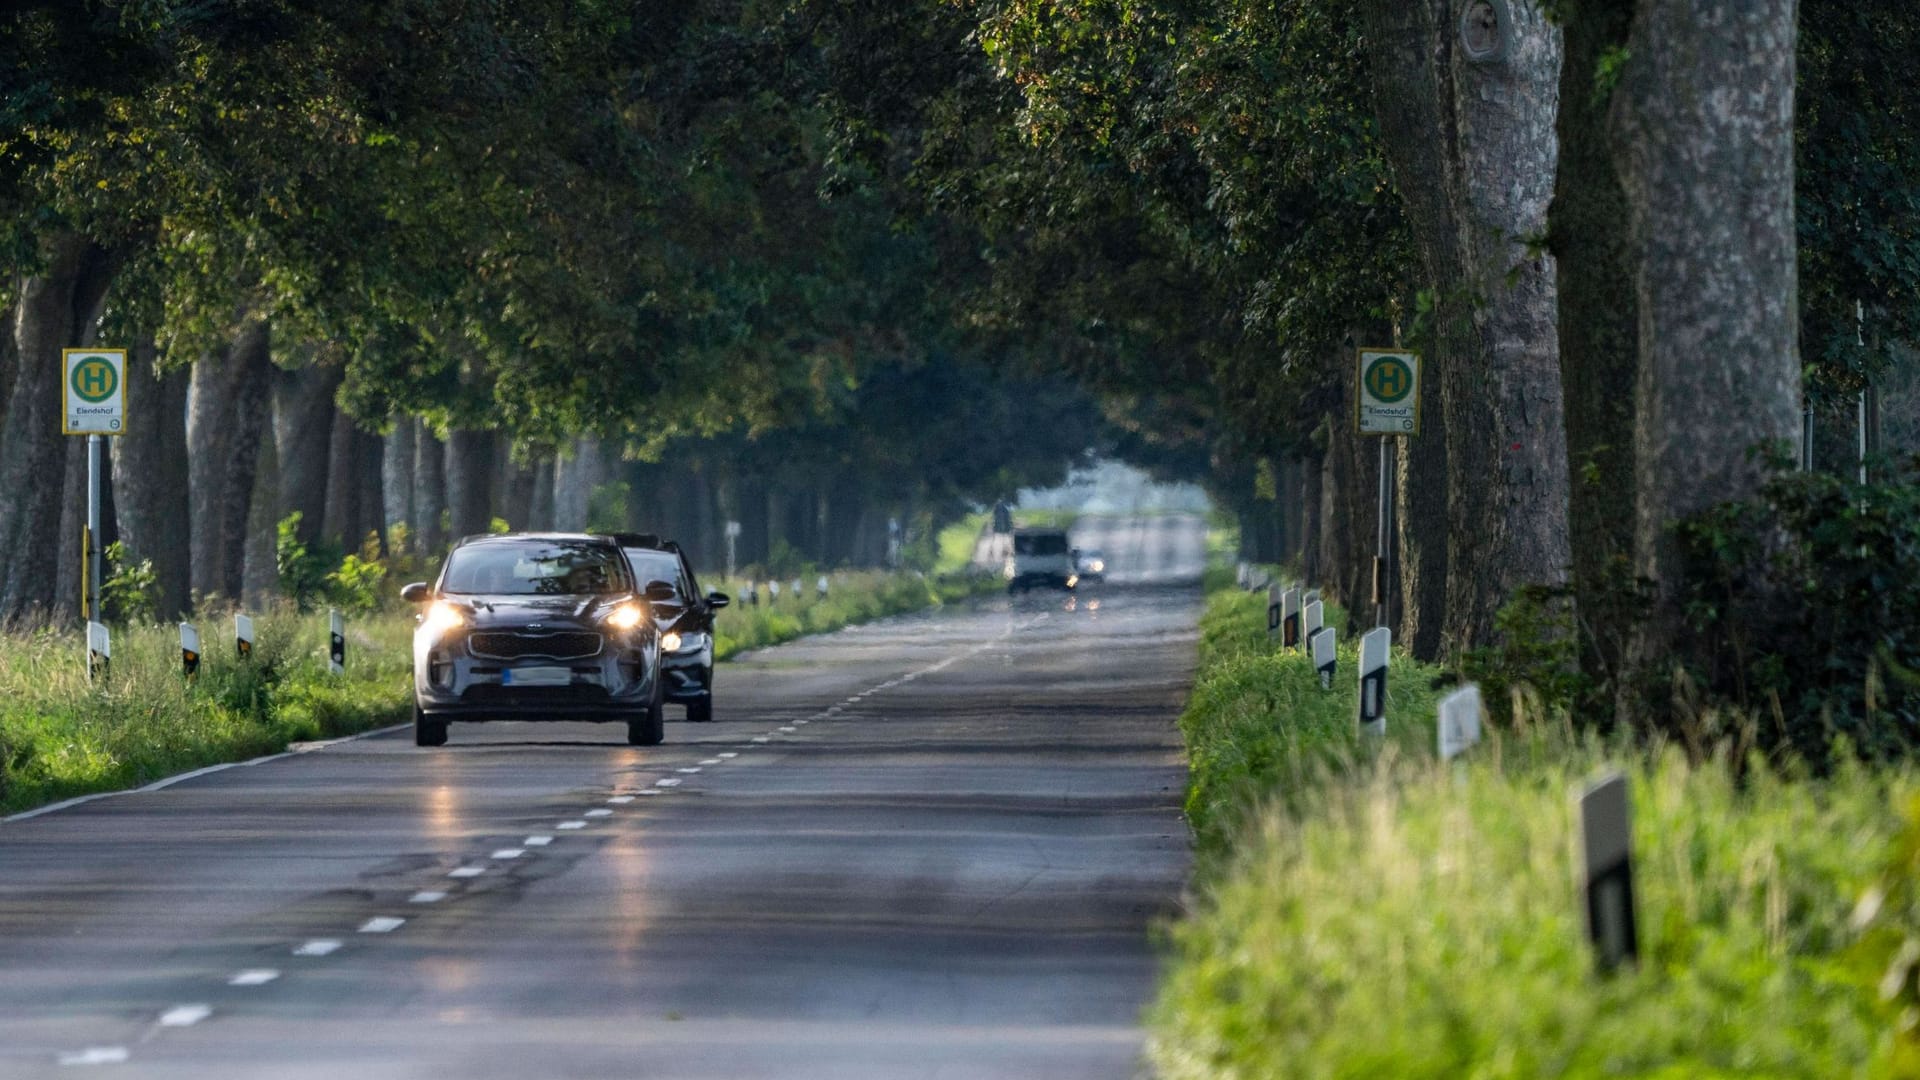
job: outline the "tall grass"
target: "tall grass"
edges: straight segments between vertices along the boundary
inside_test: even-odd
[[[1172,955],[1151,1020],[1150,1058],[1167,1079],[1300,1077],[1787,1077],[1914,1076],[1911,1034],[1900,1036],[1902,1003],[1884,1003],[1880,985],[1920,938],[1920,904],[1888,904],[1872,922],[1855,917],[1894,881],[1887,869],[1920,847],[1920,831],[1897,810],[1920,796],[1912,769],[1855,767],[1815,781],[1715,761],[1693,767],[1681,753],[1589,741],[1536,716],[1521,730],[1496,733],[1459,763],[1438,763],[1432,749],[1430,670],[1399,660],[1390,715],[1405,735],[1373,749],[1349,736],[1351,700],[1328,703],[1302,663],[1267,656],[1259,598],[1217,593],[1206,621],[1202,676],[1184,721],[1195,761],[1190,806],[1205,858],[1195,913],[1170,933]],[[1597,976],[1585,939],[1574,858],[1576,788],[1604,768],[1623,768],[1632,781],[1642,964],[1609,977]]]
[[[745,603],[746,582],[723,583],[718,587],[732,595],[733,602],[717,615],[715,630],[716,659],[724,659],[745,650],[762,647],[882,617],[916,611],[996,589],[999,580],[961,577],[932,577],[909,572],[857,571],[831,574],[828,596],[818,596],[813,578],[806,579],[798,597],[787,587],[778,601],[771,598],[762,583],[758,605]]]
[[[339,736],[398,721],[410,715],[410,620],[392,614],[349,622],[347,674],[328,675],[326,614],[300,614],[289,608],[258,615],[253,660],[239,661],[231,637],[231,619],[202,623],[203,661],[191,684],[182,673],[176,628],[152,624],[114,629],[112,665],[96,685],[87,679],[82,638],[78,631],[44,631],[7,637],[0,658],[0,809],[15,810],[75,795],[134,786],[198,766],[277,751],[291,742]]]

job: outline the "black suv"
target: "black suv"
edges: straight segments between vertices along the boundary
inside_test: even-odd
[[[621,547],[633,569],[637,582],[651,595],[662,597],[652,603],[660,631],[660,661],[666,700],[685,705],[687,720],[702,723],[712,719],[711,689],[713,684],[715,612],[729,604],[729,596],[716,592],[702,594],[696,575],[678,543],[654,535],[621,533],[610,538]],[[663,586],[673,590],[670,598]]]
[[[621,548],[607,538],[580,534],[512,534],[466,538],[453,548],[436,584],[412,583],[401,592],[404,600],[425,605],[414,640],[416,742],[423,747],[444,744],[449,720],[602,720],[627,722],[630,743],[653,746],[663,739],[664,680],[660,671],[660,606],[672,600],[668,589],[642,587]]]

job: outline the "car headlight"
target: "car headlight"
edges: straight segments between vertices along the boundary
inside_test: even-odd
[[[464,624],[465,619],[459,609],[445,600],[433,602],[421,623],[421,631],[434,638],[441,637],[447,632]]]
[[[676,652],[681,649],[683,642],[683,636],[676,632],[669,632],[661,637],[660,645],[662,650],[668,652]]]
[[[638,603],[626,602],[615,607],[605,616],[603,621],[608,627],[620,631],[630,631],[641,625],[645,619],[645,612]]]
[[[1076,587],[1079,581],[1078,575],[1069,575],[1066,580],[1066,584],[1068,588],[1072,588]]]
[[[1090,562],[1088,566],[1088,570],[1095,573],[1099,573],[1104,572],[1105,565],[1103,560],[1096,559]]]

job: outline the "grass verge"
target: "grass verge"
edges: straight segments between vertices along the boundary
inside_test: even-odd
[[[1364,747],[1353,732],[1353,689],[1321,692],[1303,661],[1273,655],[1265,645],[1262,599],[1227,590],[1213,594],[1204,626],[1202,669],[1184,724],[1193,764],[1189,804],[1202,856],[1196,910],[1170,933],[1172,953],[1151,1018],[1150,1056],[1163,1078],[1920,1076],[1913,1029],[1920,950],[1920,910],[1913,883],[1920,842],[1920,786],[1910,768],[1853,769],[1823,780],[1796,779],[1716,761],[1693,767],[1679,753],[1599,744],[1547,723],[1495,734],[1460,763],[1440,764],[1433,754],[1431,670],[1396,660],[1386,746]],[[1586,944],[1575,870],[1573,790],[1603,768],[1623,768],[1632,779],[1642,964],[1610,977],[1596,976]]]

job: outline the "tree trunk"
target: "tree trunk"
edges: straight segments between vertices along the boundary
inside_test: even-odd
[[[77,556],[77,537],[61,537],[63,499],[81,498],[65,488],[69,437],[61,435],[61,349],[81,344],[92,332],[118,260],[77,234],[60,234],[43,245],[44,264],[39,273],[17,280],[11,329],[17,366],[0,433],[0,550],[7,553],[0,575],[0,622],[53,616],[60,558],[71,547]]]
[[[364,482],[364,471],[359,457],[361,444],[356,423],[344,410],[334,409],[328,418],[324,455],[327,459],[320,534],[329,544],[339,547],[344,552],[357,551],[364,536],[360,511],[361,487]],[[282,476],[287,477],[290,465],[282,461]]]
[[[188,423],[192,550],[191,589],[202,597],[215,594],[238,600],[243,590],[248,523],[259,458],[259,445],[265,431],[270,372],[268,323],[262,318],[246,312],[231,344],[195,363],[190,382]]]
[[[554,526],[561,531],[584,531],[587,527],[593,489],[604,481],[600,443],[597,439],[584,437],[577,440],[570,455],[556,459],[554,494]]]
[[[1303,527],[1301,540],[1299,569],[1302,581],[1317,582],[1324,580],[1322,533],[1325,518],[1323,503],[1323,461],[1309,459],[1298,462]]]
[[[491,523],[493,504],[492,482],[495,473],[494,452],[494,433],[483,430],[455,429],[450,431],[447,447],[447,484],[453,536],[460,537],[485,533]]]
[[[1492,638],[1494,614],[1517,585],[1563,580],[1569,557],[1566,523],[1567,475],[1555,326],[1554,264],[1527,251],[1526,241],[1543,233],[1556,153],[1553,125],[1560,67],[1559,34],[1532,4],[1489,5],[1482,0],[1368,0],[1375,89],[1385,148],[1422,253],[1440,315],[1425,367],[1440,383],[1449,501],[1444,627],[1451,647],[1472,647]],[[1490,31],[1475,19],[1482,13],[1502,17]]]
[[[333,481],[331,462],[334,396],[344,374],[341,367],[308,362],[293,370],[274,368],[271,373],[274,444],[281,483],[273,494],[278,520],[294,512],[302,514],[297,536],[303,542],[311,544],[329,533],[326,511]]]
[[[447,507],[444,444],[424,422],[415,421],[413,486],[414,519],[409,532],[416,538],[416,551],[430,558],[439,558],[448,542],[442,513]]]
[[[411,418],[400,417],[392,419],[390,432],[383,438],[381,460],[383,499],[383,534],[390,535],[394,525],[410,525],[414,519],[413,498],[414,450],[417,425]]]
[[[1565,49],[1559,118],[1560,163],[1550,215],[1549,245],[1560,273],[1558,328],[1569,469],[1569,534],[1575,603],[1593,650],[1580,656],[1584,671],[1602,685],[1612,686],[1623,665],[1629,608],[1610,595],[1611,584],[1627,580],[1634,548],[1634,393],[1637,365],[1638,301],[1628,254],[1629,207],[1609,148],[1608,99],[1599,93],[1605,61],[1625,47],[1632,14],[1628,0],[1567,0],[1562,9]]]
[[[136,342],[130,351],[127,400],[139,402],[140,419],[112,442],[116,521],[120,539],[133,561],[152,560],[158,585],[157,612],[164,619],[186,612],[190,606],[188,467],[186,424],[189,371],[178,367],[163,373],[156,371],[156,350],[150,337]]]
[[[1657,601],[1630,649],[1635,667],[1660,669],[1690,658],[1682,608],[1684,570],[1671,529],[1674,523],[1720,502],[1752,495],[1763,480],[1762,468],[1746,452],[1759,443],[1798,449],[1800,385],[1797,330],[1793,104],[1796,23],[1794,0],[1638,0],[1611,116],[1616,162],[1629,210],[1631,257],[1638,303],[1635,451],[1635,569],[1656,584]]]
[[[351,534],[356,545],[364,545],[371,537],[382,557],[392,554],[387,542],[384,517],[385,496],[384,491],[385,477],[382,460],[384,442],[381,436],[365,429],[343,413],[342,417],[351,425],[355,444],[354,460],[359,478],[355,503],[355,519],[357,523]]]
[[[278,494],[283,488],[275,439],[267,437],[264,423],[253,454],[252,486],[245,502],[245,516],[240,548],[241,582],[237,593],[244,606],[252,610],[261,610],[281,593],[277,559]],[[261,394],[263,406],[267,395]]]
[[[541,457],[530,462],[531,488],[526,529],[534,531],[546,531],[554,528],[554,503],[557,463],[552,457]]]
[[[531,525],[535,478],[534,471],[523,464],[513,461],[507,453],[501,452],[499,456],[501,463],[501,476],[500,480],[501,500],[500,513],[512,529],[519,530],[529,529]]]

